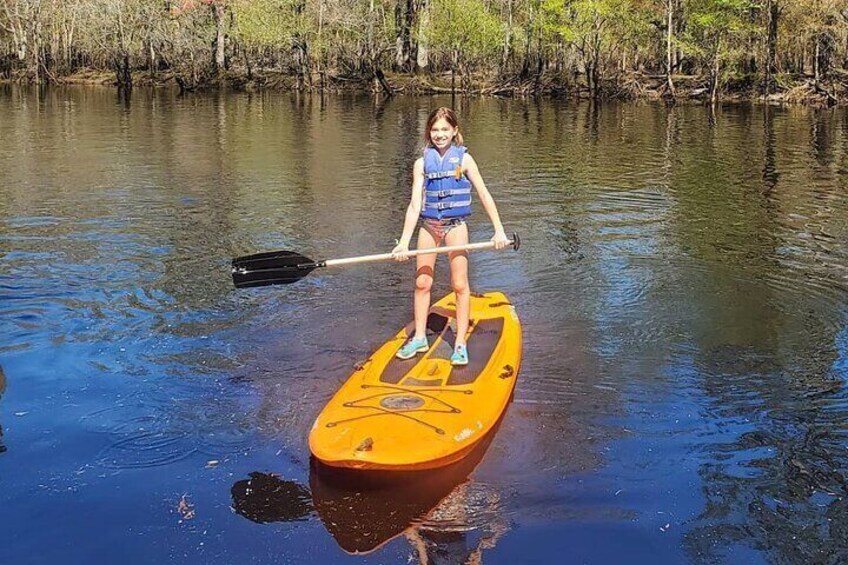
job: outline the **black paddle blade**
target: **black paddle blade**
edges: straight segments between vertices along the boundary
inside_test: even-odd
[[[318,267],[315,263],[308,266],[280,268],[278,269],[268,269],[257,271],[243,271],[234,270],[232,275],[234,284],[237,288],[244,288],[293,283],[308,275],[311,271]]]
[[[297,253],[290,251],[274,251],[238,257],[232,260],[233,269],[258,270],[279,268],[296,267],[300,265],[313,263],[313,260]]]
[[[322,265],[306,257],[291,251],[277,251],[238,257],[232,261],[232,273],[234,285],[238,288],[243,288],[293,283],[308,275],[311,271]]]

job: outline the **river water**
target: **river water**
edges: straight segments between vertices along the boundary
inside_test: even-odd
[[[712,113],[702,106],[482,99],[456,100],[466,140],[497,202],[507,231],[521,234],[522,250],[472,254],[472,289],[504,291],[514,303],[524,327],[524,357],[512,404],[491,441],[458,468],[399,484],[335,484],[310,465],[307,434],[320,408],[360,362],[411,318],[412,264],[383,263],[316,271],[295,285],[233,290],[228,265],[234,255],[285,248],[319,259],[389,251],[400,232],[423,124],[430,109],[451,99],[300,96],[280,93],[176,95],[167,91],[137,91],[127,100],[110,89],[0,90],[0,541],[3,563],[408,563],[688,562],[835,563],[848,560],[848,200],[848,113],[844,110],[726,106]],[[479,203],[471,227],[473,241],[491,238],[491,228]],[[448,291],[446,261],[439,259],[436,296]]]

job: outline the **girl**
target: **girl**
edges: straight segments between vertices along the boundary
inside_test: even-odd
[[[493,238],[496,250],[504,248],[509,242],[501,223],[495,203],[487,189],[474,160],[466,151],[455,112],[442,106],[431,113],[426,124],[424,155],[416,160],[413,171],[412,197],[406,213],[403,232],[398,244],[392,251],[398,261],[408,260],[409,243],[420,216],[421,223],[417,245],[419,249],[439,246],[443,243],[448,246],[468,244],[468,230],[465,221],[471,212],[471,186],[475,189],[495,231]],[[417,264],[414,303],[415,334],[397,353],[398,358],[407,359],[429,349],[426,333],[426,322],[430,305],[430,297],[436,254],[417,255]],[[468,365],[466,335],[469,322],[470,300],[467,251],[449,253],[452,287],[456,295],[456,338],[451,363],[455,365]]]

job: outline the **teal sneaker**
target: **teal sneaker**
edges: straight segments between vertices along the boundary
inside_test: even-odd
[[[409,359],[415,356],[416,354],[428,351],[429,345],[426,337],[419,339],[411,339],[397,351],[396,356],[401,359]]]
[[[467,349],[465,345],[457,345],[452,355],[450,360],[452,365],[457,366],[463,366],[468,365],[469,361],[468,356]]]

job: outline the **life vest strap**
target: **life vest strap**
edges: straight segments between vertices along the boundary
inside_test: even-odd
[[[456,189],[438,190],[426,191],[426,196],[433,196],[437,198],[443,198],[456,195],[464,195],[471,194],[471,188],[467,188],[463,189]]]
[[[471,205],[471,199],[463,201],[441,202],[432,203],[427,201],[424,206],[429,209],[442,210],[454,208],[467,207]]]
[[[456,177],[456,170],[450,170],[448,171],[438,171],[429,173],[425,173],[425,178],[431,180],[444,178],[451,177]]]

